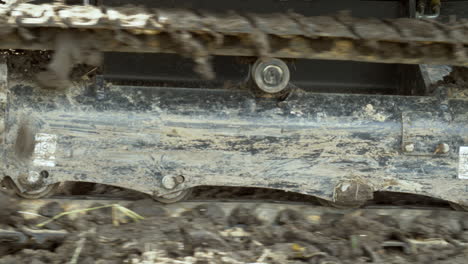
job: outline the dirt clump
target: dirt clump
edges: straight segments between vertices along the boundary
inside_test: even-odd
[[[444,85],[448,87],[448,96],[452,98],[464,99],[468,98],[468,67],[453,67],[453,69],[449,75],[445,76],[442,82]]]

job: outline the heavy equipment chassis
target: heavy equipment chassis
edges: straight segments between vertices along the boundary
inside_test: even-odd
[[[255,70],[249,70],[251,78],[235,88],[175,87],[160,85],[136,85],[107,79],[105,74],[90,80],[74,81],[71,89],[43,89],[34,81],[9,78],[7,62],[3,60],[0,70],[4,125],[2,158],[4,162],[3,174],[8,185],[27,197],[32,198],[51,193],[60,182],[75,181],[99,183],[127,188],[146,193],[164,202],[174,202],[186,197],[190,189],[197,186],[232,186],[270,188],[310,195],[341,205],[359,205],[371,199],[374,192],[401,192],[428,196],[445,200],[464,206],[468,206],[468,101],[463,83],[432,82],[426,67],[418,65],[401,65],[407,80],[405,91],[388,94],[365,94],[312,92],[290,83],[272,91],[258,86],[262,79],[255,80]],[[263,81],[279,84],[275,80],[284,78],[282,69],[268,68],[269,63],[263,70],[270,70],[271,76],[264,77]],[[466,61],[459,58],[455,64],[464,65]],[[413,63],[421,63],[416,58]]]

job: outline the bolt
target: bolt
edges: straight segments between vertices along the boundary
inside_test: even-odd
[[[284,73],[282,69],[278,66],[274,65],[268,65],[263,71],[262,76],[265,83],[270,86],[275,86],[279,85],[282,81]]]
[[[177,186],[177,182],[175,177],[171,176],[164,176],[162,180],[162,186],[166,189],[170,190],[173,189]]]
[[[181,184],[185,181],[185,177],[181,175],[175,177],[175,182],[176,180],[177,184]]]
[[[404,145],[403,150],[406,152],[413,152],[415,148],[415,147],[413,143],[408,143]]]
[[[450,151],[450,147],[449,145],[445,143],[442,143],[438,145],[435,151],[436,154],[439,153],[445,154],[449,152]]]
[[[287,88],[290,78],[290,73],[287,64],[283,61],[279,59],[269,58],[262,58],[257,60],[254,64],[251,69],[251,77],[257,87],[261,90],[267,93],[271,93],[271,94],[280,92]]]
[[[446,104],[442,104],[441,103],[440,108],[442,111],[447,111],[449,108],[450,107]]]
[[[41,178],[41,174],[35,171],[30,171],[27,177],[26,178],[27,183],[31,185],[34,185],[40,182]]]

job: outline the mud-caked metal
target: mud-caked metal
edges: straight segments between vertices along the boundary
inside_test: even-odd
[[[191,188],[197,186],[234,186],[270,188],[313,195],[329,201],[341,202],[352,196],[357,204],[369,199],[375,191],[405,192],[430,196],[463,204],[467,203],[468,184],[466,172],[458,168],[468,166],[460,156],[460,148],[468,145],[468,100],[461,98],[449,98],[443,102],[448,107],[440,108],[440,98],[434,97],[371,95],[316,94],[293,90],[281,101],[275,98],[257,98],[246,90],[197,89],[119,86],[106,84],[106,96],[97,98],[96,85],[77,86],[67,92],[42,89],[27,83],[16,83],[9,88],[5,138],[4,175],[8,175],[16,183],[31,171],[47,171],[49,176],[43,180],[48,185],[65,181],[80,181],[101,183],[133,189],[158,197],[179,200]],[[172,184],[162,183],[167,175],[183,175],[183,183]],[[409,153],[401,148],[408,142],[414,143],[414,151]],[[446,144],[440,153],[434,153],[440,144]]]

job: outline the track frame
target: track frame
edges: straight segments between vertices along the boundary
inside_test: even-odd
[[[460,150],[468,144],[468,99],[450,96],[450,86],[436,86],[433,96],[412,96],[321,94],[307,93],[295,88],[285,99],[258,98],[247,90],[200,89],[122,86],[99,82],[76,85],[68,91],[46,90],[28,82],[11,82],[8,87],[4,140],[4,175],[8,176],[25,191],[44,185],[67,181],[80,181],[107,184],[136,190],[155,196],[163,196],[197,186],[236,186],[270,188],[311,195],[339,203],[360,203],[372,198],[374,191],[404,192],[429,196],[467,205],[466,160]],[[164,184],[168,177],[174,177],[176,184]],[[47,175],[36,182],[34,175]]]

